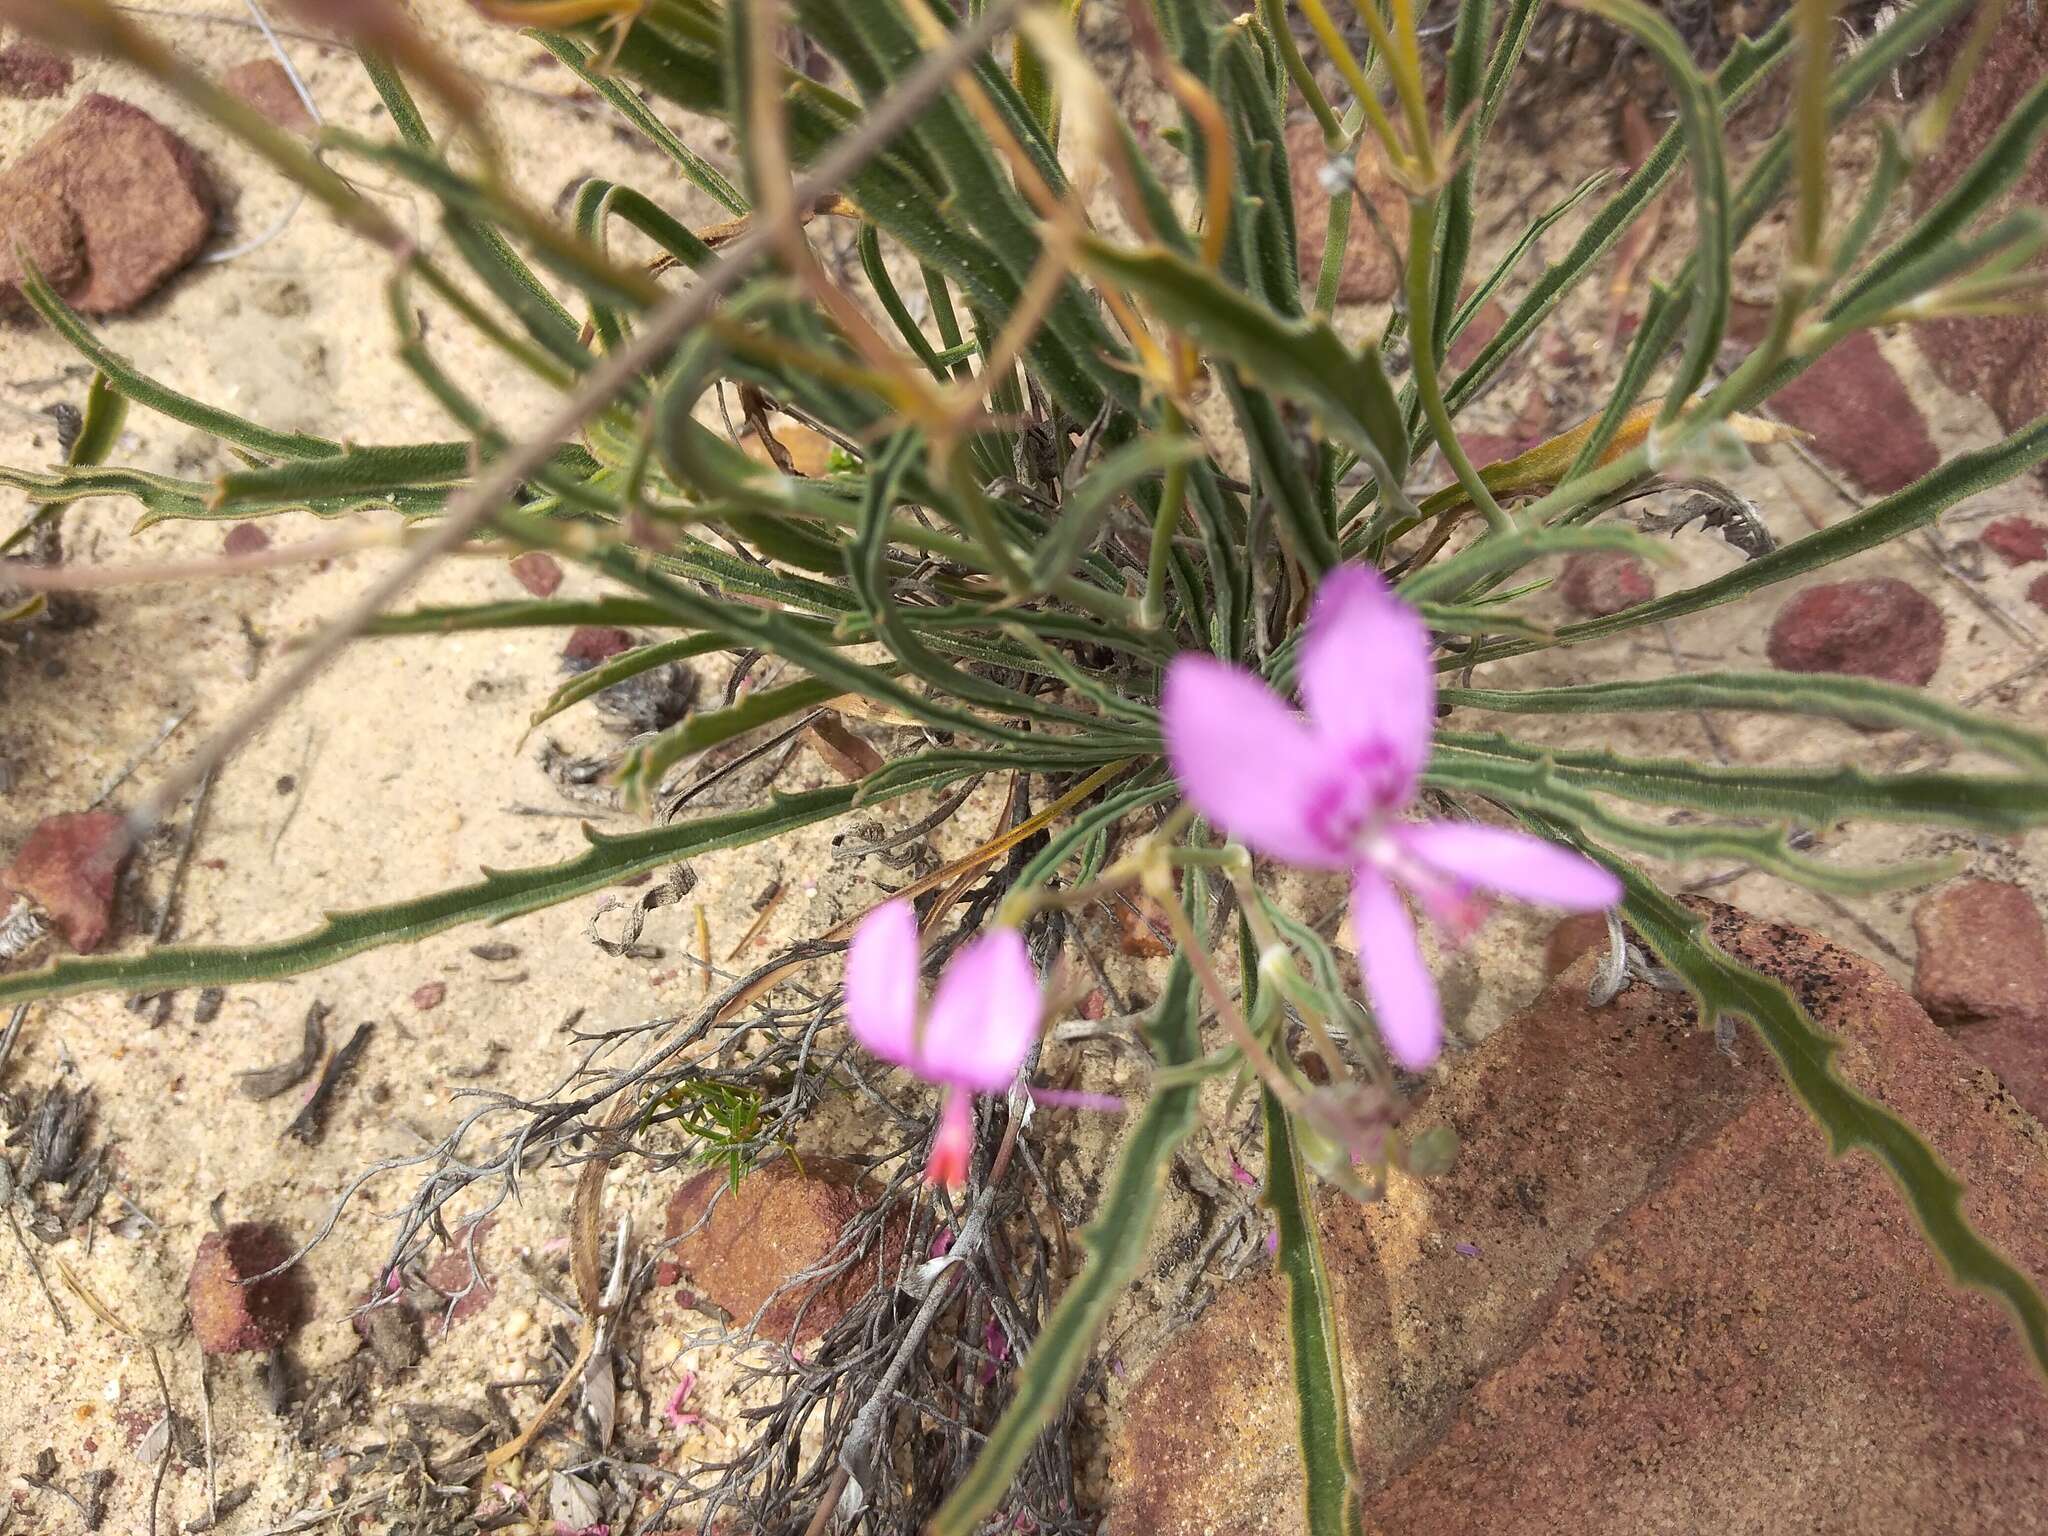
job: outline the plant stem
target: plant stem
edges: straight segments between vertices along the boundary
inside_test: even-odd
[[[1441,390],[1436,346],[1432,259],[1441,193],[1432,192],[1413,203],[1406,280],[1413,373],[1419,399],[1445,457],[1469,500],[1486,518],[1492,532],[1513,531],[1514,522],[1499,505],[1460,444]]]
[[[1160,502],[1155,517],[1149,549],[1146,586],[1138,615],[1139,626],[1148,630],[1158,630],[1163,620],[1168,572],[1174,539],[1181,520],[1187,477],[1186,461],[1176,461],[1167,469]],[[1183,431],[1184,424],[1177,406],[1169,400],[1163,405],[1162,430],[1168,437]]]
[[[1195,933],[1164,866],[1148,870],[1144,882],[1147,893],[1162,911],[1179,947],[1179,956],[1187,961],[1232,1040],[1254,1072],[1290,1113],[1301,1108],[1301,1093],[1268,1054],[1248,1024],[1236,1000],[1226,988],[1199,936]]]

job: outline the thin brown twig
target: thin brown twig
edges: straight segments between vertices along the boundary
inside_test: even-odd
[[[699,269],[697,284],[667,298],[653,310],[631,342],[604,357],[539,429],[489,463],[477,480],[450,501],[440,521],[340,617],[315,636],[282,675],[263,689],[129,816],[128,833],[131,842],[152,828],[197,782],[313,678],[368,621],[411,586],[427,566],[462,543],[473,530],[509,501],[520,485],[593,415],[649,370],[747,274],[754,259],[773,248],[775,232],[756,228],[731,243],[716,260]],[[942,48],[926,54],[854,130],[836,142],[796,188],[795,202],[803,207],[832,192],[870,160],[1009,24],[1023,0],[994,0]]]

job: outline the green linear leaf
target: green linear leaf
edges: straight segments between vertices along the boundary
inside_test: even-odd
[[[1629,890],[1622,914],[1696,997],[1703,1026],[1730,1015],[1748,1019],[1773,1054],[1789,1087],[1825,1133],[1830,1156],[1838,1158],[1859,1147],[1868,1151],[1889,1171],[1927,1240],[1956,1282],[1989,1293],[2009,1310],[2038,1371],[2048,1376],[2048,1306],[2034,1282],[1972,1228],[1963,1210],[1964,1186],[1931,1148],[1896,1114],[1849,1086],[1837,1075],[1832,1061],[1841,1044],[1818,1029],[1783,985],[1741,964],[1711,943],[1704,920],[1677,903],[1626,862],[1607,860]]]
[[[126,419],[128,401],[102,373],[95,373],[88,388],[87,401],[77,433],[65,458],[65,474],[73,474],[99,466],[116,443]],[[0,557],[11,553],[27,541],[39,528],[56,516],[58,503],[44,502],[0,544]],[[40,611],[44,604],[39,594],[14,610],[8,617],[18,619]],[[13,472],[0,465],[0,484],[20,484],[18,476],[29,472]]]
[[[366,494],[395,498],[435,485],[453,485],[471,477],[477,468],[477,445],[472,442],[403,442],[389,446],[352,446],[325,459],[299,459],[258,469],[236,469],[216,480],[207,510],[216,516],[245,516]],[[579,480],[598,473],[598,462],[579,446],[566,444],[549,456],[549,468]]]
[[[1677,559],[1667,545],[1629,528],[1612,525],[1539,528],[1488,536],[1452,557],[1427,567],[1401,583],[1399,591],[1405,600],[1418,603],[1456,594],[1485,577],[1508,573],[1542,557],[1585,550],[1612,550],[1630,553],[1660,565],[1673,565]]]
[[[2048,772],[2048,737],[1989,716],[1969,712],[1919,690],[1863,678],[1817,674],[1727,672],[1640,681],[1631,680],[1527,690],[1444,688],[1439,700],[1450,705],[1510,713],[1545,714],[1618,713],[1711,709],[1822,716],[1861,726],[1876,725],[1912,729],[1962,746],[1992,753],[2019,767]]]
[[[11,485],[48,504],[66,504],[98,496],[117,496],[136,500],[143,508],[131,531],[140,532],[166,521],[231,521],[303,510],[328,520],[372,510],[394,510],[408,521],[437,514],[445,507],[446,492],[402,487],[394,491],[311,498],[286,498],[221,510],[213,504],[205,484],[119,467],[79,466],[44,472],[0,467],[0,485]]]
[[[1170,777],[1160,782],[1157,768],[1139,771],[1134,782],[1106,794],[1098,803],[1075,811],[1065,826],[1050,833],[1047,843],[1021,870],[1011,888],[1012,893],[1028,891],[1052,878],[1062,864],[1091,839],[1117,824],[1124,817],[1148,805],[1181,794],[1178,786]]]
[[[1089,1262],[1060,1299],[1017,1373],[1014,1395],[971,1468],[931,1522],[931,1536],[972,1536],[998,1505],[1038,1435],[1066,1401],[1103,1323],[1142,1265],[1171,1156],[1196,1124],[1200,1084],[1190,1081],[1156,1089],[1124,1144],[1094,1220],[1081,1236]],[[1200,1054],[1197,997],[1186,962],[1176,960],[1148,1036],[1160,1063],[1167,1068],[1190,1065]]]
[[[328,915],[323,924],[291,938],[243,946],[165,946],[135,954],[62,958],[39,970],[0,977],[0,1004],[105,990],[138,991],[247,983],[303,973],[374,948],[411,941],[473,922],[495,923],[563,902],[677,860],[759,842],[837,816],[857,805],[956,780],[971,771],[957,752],[918,771],[915,759],[901,764],[885,792],[862,799],[863,784],[839,785],[773,798],[768,804],[629,834],[607,835],[585,827],[588,851],[564,862],[509,871],[485,870],[482,881],[383,906]]]
[[[1279,1238],[1278,1266],[1288,1285],[1288,1317],[1309,1536],[1358,1536],[1362,1526],[1358,1476],[1341,1367],[1341,1350],[1318,1227],[1309,1203],[1301,1155],[1289,1118],[1269,1089],[1262,1093],[1266,1143],[1266,1202],[1274,1212]]]
[[[1924,822],[2008,832],[2048,823],[2048,775],[1981,775],[1947,772],[1872,774],[1850,764],[1812,770],[1728,767],[1685,760],[1624,757],[1610,752],[1552,749],[1496,735],[1438,729],[1437,746],[1483,758],[1551,764],[1562,784],[1641,802],[1681,806],[1734,817],[1781,818],[1818,828],[1855,818]]]
[[[211,504],[215,511],[238,510],[243,503],[273,503],[281,499],[333,496],[366,491],[388,492],[396,488],[452,484],[468,478],[475,468],[476,445],[468,441],[383,446],[353,446],[327,457],[230,472],[216,481]],[[568,460],[566,467],[588,475],[597,465],[585,452],[573,450],[557,450],[556,461]]]
[[[641,599],[614,596],[595,599],[549,599],[517,600],[474,605],[428,606],[375,617],[365,627],[364,633],[374,636],[396,636],[489,630],[596,625],[623,627],[673,627],[673,615],[661,605]]]
[[[1843,866],[1812,857],[1792,847],[1785,825],[1736,825],[1725,822],[1661,824],[1625,817],[1607,808],[1593,795],[1571,785],[1547,761],[1507,762],[1446,749],[1435,754],[1423,780],[1433,786],[1485,795],[1506,805],[1566,820],[1579,831],[1600,840],[1672,861],[1732,859],[1807,888],[1843,895],[1863,895],[1929,884],[1955,873],[1954,861],[1896,862],[1873,867]]]
[[[1645,211],[1674,174],[1680,158],[1681,129],[1674,124],[1641,165],[1583,229],[1568,252],[1546,268],[1489,343],[1449,386],[1446,399],[1454,412],[1469,404],[1489,381]],[[1738,38],[1714,82],[1725,109],[1733,107],[1780,65],[1788,54],[1791,34],[1787,21],[1782,19],[1761,36]]]
[[[1033,586],[1041,593],[1049,590],[1053,581],[1068,572],[1092,542],[1103,517],[1122,495],[1126,494],[1140,481],[1176,465],[1192,463],[1203,456],[1203,446],[1195,439],[1177,435],[1151,435],[1134,440],[1106,457],[1066,495],[1053,528],[1032,565]]]

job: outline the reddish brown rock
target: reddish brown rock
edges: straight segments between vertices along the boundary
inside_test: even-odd
[[[263,1223],[238,1223],[201,1239],[188,1280],[188,1308],[195,1334],[204,1353],[214,1355],[274,1349],[306,1318],[307,1298],[297,1268],[250,1283],[252,1278],[278,1266],[294,1249],[279,1229]]]
[[[826,1262],[840,1249],[844,1230],[868,1203],[857,1167],[834,1160],[805,1156],[801,1169],[789,1159],[749,1173],[732,1189],[723,1168],[708,1169],[692,1177],[668,1201],[666,1229],[675,1271],[740,1325],[751,1324],[762,1338],[782,1342],[815,1337],[829,1330],[880,1275],[874,1254],[829,1282],[788,1282]],[[883,1263],[892,1275],[903,1241],[901,1224],[892,1224],[892,1239],[884,1243]]]
[[[2048,1030],[2048,938],[2039,909],[2027,890],[2007,882],[1967,878],[1944,885],[1921,900],[1912,916],[1918,947],[1914,983],[1915,996],[1937,1022],[1952,1027],[2035,1021]]]
[[[1950,1289],[1884,1174],[1867,1157],[1829,1164],[1822,1139],[1751,1040],[1730,1063],[1694,1025],[1689,1003],[1635,984],[1604,1010],[1584,999],[1593,959],[1581,958],[1527,1013],[1453,1065],[1412,1117],[1417,1130],[1448,1125],[1463,1143],[1452,1172],[1425,1184],[1400,1177],[1377,1206],[1327,1196],[1322,1216],[1371,1530],[1623,1534],[1806,1530],[1849,1533],[2038,1530],[2048,1466],[2048,1403],[2005,1316],[1984,1298]],[[1223,1298],[1134,1385],[1111,1457],[1111,1536],[1246,1536],[1302,1529],[1279,1287],[1270,1276]],[[2048,1275],[2048,1236],[2033,1213],[2048,1196],[2048,1138],[1878,969],[1818,938],[1712,908],[1714,941],[1781,980],[1845,1046],[1840,1061],[1851,1081],[1906,1115],[1969,1181],[1971,1218],[2031,1273]]]
[[[78,284],[85,270],[85,245],[77,216],[53,189],[0,176],[0,315],[17,313],[27,308],[20,289],[26,271],[15,249],[18,242],[26,252],[30,264],[60,293],[69,291]]]
[[[542,598],[551,597],[559,588],[563,579],[563,569],[552,556],[540,551],[528,551],[510,561],[510,569],[515,578],[530,594]]]
[[[1546,939],[1545,958],[1545,973],[1552,977],[1559,975],[1583,954],[1605,950],[1608,936],[1605,915],[1598,913],[1584,913],[1567,917],[1558,922]]]
[[[1606,617],[1654,598],[1656,585],[1648,568],[1640,558],[1622,551],[1583,551],[1568,556],[1563,563],[1558,589],[1565,604],[1577,613],[1593,617]]]
[[[2026,592],[2029,599],[2044,610],[2048,610],[2048,572],[2032,580]]]
[[[258,553],[270,548],[271,539],[267,530],[260,524],[253,522],[242,522],[234,525],[228,532],[223,541],[223,552],[230,556],[244,556]]]
[[[1820,584],[1800,591],[1780,610],[1769,632],[1767,651],[1772,664],[1785,671],[1852,674],[1914,686],[1925,685],[1940,665],[1946,624],[1937,605],[1904,581],[1887,577]]]
[[[83,240],[86,271],[65,296],[74,307],[89,314],[119,314],[143,302],[197,255],[212,233],[216,204],[215,193],[194,150],[141,109],[98,92],[84,98],[0,179],[0,202],[6,198],[5,187],[36,186],[60,196],[77,217]]]
[[[1359,181],[1401,254],[1389,249],[1355,196],[1337,295],[1343,303],[1378,302],[1391,298],[1399,286],[1408,228],[1408,201],[1387,175],[1375,149],[1365,140],[1359,141]],[[1285,137],[1295,206],[1298,256],[1303,281],[1313,285],[1319,276],[1328,224],[1329,195],[1321,181],[1329,159],[1319,125],[1312,120],[1290,126]]]
[[[436,980],[422,984],[411,993],[411,1003],[415,1009],[424,1012],[438,1008],[446,998],[447,986],[445,982]]]
[[[564,663],[576,670],[585,670],[634,647],[637,642],[630,632],[620,628],[601,626],[580,626],[573,631],[564,645],[563,654]]]
[[[1980,541],[2009,564],[2016,565],[2034,563],[2048,558],[2048,531],[2032,520],[2021,516],[2011,516],[1993,521],[1986,526]]]
[[[1918,405],[1870,332],[1857,330],[1771,398],[1772,409],[1787,422],[1810,434],[1810,445],[1817,456],[1871,494],[1887,496],[1935,470],[1941,457]]]
[[[24,39],[0,48],[0,95],[23,100],[44,99],[60,95],[71,87],[75,70],[69,58],[36,42]]]
[[[227,71],[221,82],[225,89],[261,114],[274,125],[293,133],[312,136],[319,127],[284,67],[276,57],[267,55],[248,60]]]
[[[0,911],[12,905],[14,896],[26,897],[42,910],[73,950],[84,954],[96,949],[109,935],[118,878],[129,852],[124,819],[119,812],[101,811],[65,814],[47,818],[35,828],[0,875]]]
[[[1858,331],[1827,352],[1770,399],[1771,408],[1780,418],[1809,434],[1809,445],[1819,458],[1871,494],[1889,495],[1931,472],[1941,461],[1921,410],[1870,332]],[[1733,334],[1752,343],[1761,339],[1770,312],[1761,306],[1739,305],[1731,318]]]
[[[1368,1530],[1480,1529],[1503,1535],[1810,1530],[1853,1536],[2048,1529],[2048,1400],[2004,1313],[1984,1296],[1952,1288],[1896,1192],[1870,1157],[1827,1163],[1821,1135],[1787,1094],[1774,1091],[1675,1160],[1660,1187],[1616,1224],[1551,1299],[1553,1309],[1514,1359],[1479,1382],[1437,1440],[1367,1502]],[[1968,1183],[1970,1217],[2031,1275],[2048,1276],[2048,1239],[2038,1215],[2048,1191],[2048,1136],[2008,1098],[2003,1098],[1873,966],[1814,945],[1808,974],[1838,1003],[1852,990],[1888,993],[1873,1032],[1853,1031],[1843,1061],[1848,1076],[1927,1135]]]

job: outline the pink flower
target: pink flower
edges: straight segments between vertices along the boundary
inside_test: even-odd
[[[702,1421],[701,1414],[684,1411],[684,1405],[693,1391],[696,1380],[694,1372],[686,1369],[662,1410],[664,1417],[676,1431]]]
[[[1387,1050],[1404,1067],[1419,1071],[1435,1059],[1443,1040],[1440,1004],[1400,891],[1411,892],[1434,922],[1463,938],[1484,918],[1481,889],[1573,911],[1604,910],[1622,898],[1616,877],[1575,852],[1517,831],[1466,822],[1404,820],[1432,747],[1436,693],[1432,643],[1422,619],[1370,568],[1349,564],[1328,574],[1319,590],[1300,649],[1299,678],[1306,720],[1259,677],[1215,658],[1189,653],[1174,659],[1165,678],[1162,712],[1166,754],[1189,800],[1211,821],[1258,852],[1306,868],[1351,871],[1355,885],[1350,917],[1367,988]]]
[[[1013,1083],[1038,1034],[1044,1003],[1040,982],[1020,933],[1000,927],[966,943],[948,964],[928,1005],[920,1002],[918,928],[911,903],[900,899],[879,907],[864,919],[851,941],[845,973],[846,1014],[853,1036],[871,1053],[947,1089],[927,1171],[928,1180],[955,1188],[964,1184],[973,1140],[972,1093],[1004,1091]]]

